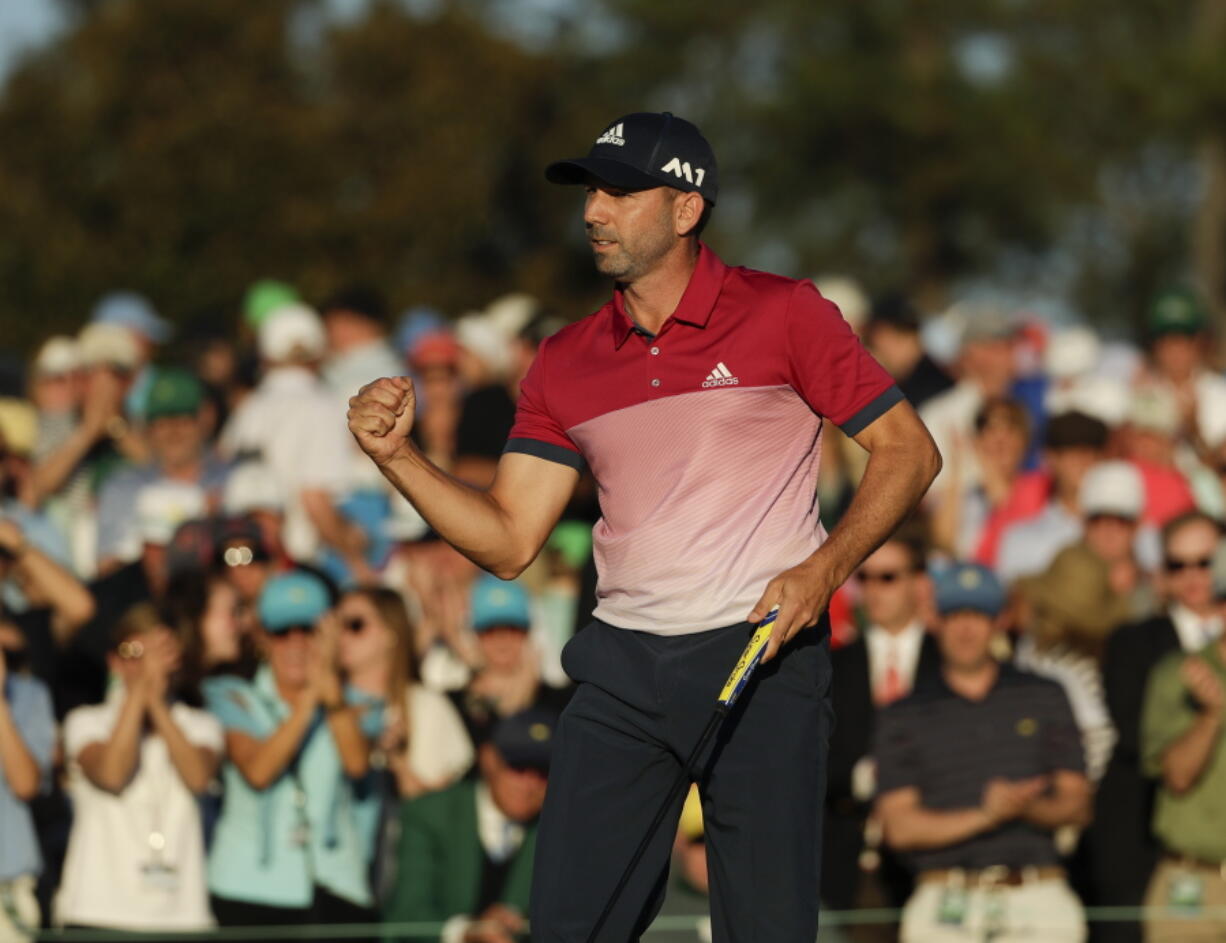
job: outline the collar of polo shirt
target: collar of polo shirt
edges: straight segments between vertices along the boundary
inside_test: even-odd
[[[722,289],[727,266],[704,244],[700,244],[700,250],[696,265],[686,289],[676,309],[660,330],[661,335],[673,320],[700,328],[705,328]],[[626,312],[622,288],[618,285],[613,294],[612,332],[615,348],[620,348],[636,327],[634,320]]]

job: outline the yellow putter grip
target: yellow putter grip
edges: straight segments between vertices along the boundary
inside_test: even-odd
[[[720,694],[717,702],[719,707],[726,709],[731,707],[745,687],[750,677],[758,664],[771,636],[772,628],[778,614],[778,607],[774,607],[759,624],[741,655]]]

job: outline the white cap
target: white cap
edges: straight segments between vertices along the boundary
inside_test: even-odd
[[[485,317],[508,341],[515,338],[529,322],[539,309],[539,304],[534,297],[525,293],[510,293],[496,299],[488,305],[485,311]]]
[[[257,510],[284,510],[285,497],[277,480],[268,466],[259,461],[244,461],[235,466],[230,472],[225,485],[222,504],[224,512],[228,515],[240,515]]]
[[[1130,399],[1130,393],[1126,385],[1110,377],[1093,375],[1051,384],[1044,396],[1045,410],[1049,416],[1075,411],[1094,417],[1110,427],[1117,427],[1127,419]]]
[[[83,328],[77,338],[78,349],[81,364],[85,366],[111,366],[133,371],[140,363],[141,355],[137,340],[131,331],[121,325],[108,323],[91,323]]]
[[[1151,386],[1135,390],[1132,395],[1128,415],[1128,421],[1134,428],[1174,437],[1180,426],[1180,410],[1174,394],[1164,388]]]
[[[456,322],[455,336],[457,341],[461,346],[484,362],[498,377],[504,375],[510,367],[511,359],[510,339],[485,314],[473,313],[462,317]]]
[[[1100,352],[1100,345],[1096,334],[1085,327],[1073,327],[1057,331],[1049,339],[1044,354],[1044,370],[1052,379],[1067,379],[1084,375],[1095,369],[1098,363]]]
[[[812,279],[821,295],[838,307],[844,318],[857,334],[869,316],[870,306],[869,298],[858,281],[849,276],[833,274],[818,275]]]
[[[1108,514],[1135,520],[1141,517],[1145,504],[1144,486],[1140,473],[1134,465],[1127,461],[1113,460],[1099,463],[1091,468],[1082,479],[1079,492],[1079,504],[1083,515]]]
[[[162,480],[147,485],[141,488],[136,497],[136,513],[137,529],[142,542],[147,544],[164,545],[168,544],[179,526],[184,522],[204,517],[208,508],[204,491],[197,485],[185,482]]]
[[[39,376],[61,376],[77,370],[81,365],[81,355],[79,345],[75,338],[63,335],[57,335],[49,338],[40,348],[33,362],[33,373]]]
[[[316,311],[304,304],[292,303],[278,307],[268,314],[258,328],[258,347],[261,357],[272,363],[318,360],[322,358],[326,350],[326,334],[322,320]]]

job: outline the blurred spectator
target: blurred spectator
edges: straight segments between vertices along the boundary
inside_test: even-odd
[[[522,586],[514,582],[506,582],[483,572],[473,584],[471,595],[471,626],[477,637],[479,664],[467,685],[453,695],[473,742],[478,745],[484,743],[498,719],[533,707],[547,709],[559,715],[569,698],[569,692],[542,684],[539,653],[529,637],[531,618],[529,596]]]
[[[148,457],[147,445],[125,416],[124,401],[139,363],[139,349],[129,330],[114,324],[90,324],[78,336],[78,351],[84,374],[80,421],[70,428],[61,416],[41,431],[30,481],[30,500],[36,505],[57,495],[66,502],[58,514],[71,526],[70,539],[77,572],[89,578],[96,570],[96,539],[92,498],[110,474],[127,462],[142,464]]]
[[[448,698],[421,685],[412,624],[403,601],[395,591],[380,587],[367,587],[344,592],[336,609],[342,632],[339,644],[339,663],[349,686],[383,706],[384,730],[379,745],[389,769],[394,773],[400,796],[410,798],[448,786],[470,769],[474,758],[473,747],[460,716]]]
[[[537,347],[548,331],[539,330],[545,323],[535,299],[523,294],[511,294],[495,300],[483,313],[467,315],[456,324],[456,337],[465,355],[460,360],[461,373],[470,389],[462,404],[457,433],[456,476],[479,486],[487,486],[493,479],[495,467],[505,445],[513,423],[520,382],[532,361]]]
[[[1192,509],[1195,503],[1191,487],[1176,463],[1180,426],[1179,406],[1173,393],[1163,387],[1148,387],[1134,391],[1130,399],[1126,423],[1121,434],[1123,455],[1135,464],[1142,475],[1146,493],[1145,520],[1159,527],[1173,517]]]
[[[32,458],[36,465],[46,459],[70,437],[77,426],[85,390],[85,379],[79,347],[75,338],[60,335],[49,338],[38,351],[32,364],[30,388],[30,397],[37,411],[38,430]],[[52,501],[50,494],[39,494],[32,476],[25,496],[27,503],[44,509],[66,541],[72,534],[71,505],[66,495],[56,495]]]
[[[958,381],[953,387],[928,399],[919,412],[943,456],[951,455],[957,441],[968,441],[972,436],[975,417],[985,399],[1007,397],[1017,376],[1013,345],[1015,327],[999,309],[975,305],[966,312],[957,360]],[[977,463],[971,455],[963,471],[963,487],[970,487],[979,481],[979,471]],[[934,493],[944,495],[945,480],[940,475],[932,488]],[[947,466],[942,475],[950,474]]]
[[[219,762],[223,731],[213,716],[179,702],[175,693],[182,649],[172,632],[160,623],[153,607],[145,604],[128,611],[116,626],[113,650],[107,659],[114,681],[104,704],[75,708],[64,721],[64,747],[69,769],[68,787],[74,814],[62,880],[55,904],[57,925],[140,931],[200,930],[212,925],[205,881],[203,837],[197,797],[204,792]]]
[[[875,791],[875,770],[870,753],[879,710],[906,696],[916,685],[917,678],[932,680],[940,667],[936,643],[924,626],[924,613],[930,591],[921,542],[898,533],[868,557],[856,573],[867,625],[858,639],[832,653],[831,703],[838,721],[830,738],[825,830],[823,839],[822,900],[835,909],[901,907],[910,893],[911,879],[905,867],[890,850],[881,847],[880,822],[870,818],[870,804]],[[856,941],[893,939],[897,929],[886,924],[852,928],[851,934]]]
[[[223,926],[326,924],[367,922],[372,904],[364,848],[353,810],[353,787],[369,770],[369,746],[359,725],[358,712],[347,700],[335,664],[338,628],[324,581],[303,571],[295,571],[269,579],[258,598],[264,661],[251,681],[235,677],[214,678],[205,683],[206,702],[225,728],[224,803],[209,856],[209,882],[215,916]]]
[[[176,368],[160,368],[152,372],[145,403],[146,435],[151,455],[150,463],[118,471],[108,480],[98,496],[98,570],[104,574],[141,556],[141,544],[136,515],[142,492],[163,482],[187,483],[201,490],[208,502],[215,506],[220,502],[227,472],[226,465],[207,450],[207,425],[203,414],[204,392],[200,381],[187,371]]]
[[[1024,472],[1022,468],[1030,437],[1030,422],[1025,408],[1013,399],[988,399],[975,414],[973,438],[968,442],[981,476],[978,483],[967,487],[962,481],[969,458],[966,442],[955,438],[952,453],[945,456],[947,465],[952,466],[933,515],[934,544],[960,559],[970,559],[990,567],[995,566],[1002,536],[1010,526],[1034,516],[1044,508],[1050,489],[1050,479],[1043,472]]]
[[[20,635],[32,674],[56,691],[59,652],[67,646],[81,627],[95,614],[95,602],[90,593],[70,572],[28,543],[20,527],[12,520],[0,518],[0,584],[9,579],[16,580],[30,606],[25,612],[8,613],[0,602],[0,625],[8,626]]]
[[[1142,717],[1141,746],[1144,771],[1159,781],[1152,829],[1165,853],[1152,878],[1145,903],[1155,909],[1176,908],[1176,916],[1149,916],[1146,927],[1147,943],[1182,943],[1221,940],[1226,933],[1226,918],[1220,913],[1226,904],[1226,750],[1223,717],[1226,694],[1226,641],[1221,638],[1194,653],[1170,653],[1157,665],[1149,678]],[[1217,918],[1201,916],[1204,909],[1217,909]]]
[[[925,350],[921,340],[919,314],[905,295],[895,294],[878,300],[873,304],[870,317],[864,331],[864,339],[872,354],[893,377],[906,397],[916,408],[952,387],[954,382],[945,371]]]
[[[403,362],[392,349],[387,337],[387,308],[384,299],[374,288],[364,285],[353,285],[342,290],[326,301],[320,309],[326,333],[329,354],[322,367],[322,378],[344,404],[365,384],[382,377],[398,376],[403,373]]]
[[[396,890],[384,917],[392,921],[447,921],[440,939],[445,943],[511,943],[525,931],[538,817],[544,800],[555,716],[546,711],[530,710],[501,719],[478,753],[480,777],[405,804],[401,817],[400,867]]]
[[[1110,590],[1126,599],[1128,619],[1135,620],[1151,615],[1157,607],[1157,600],[1148,572],[1155,569],[1160,556],[1159,537],[1155,529],[1142,525],[1146,497],[1142,477],[1134,463],[1112,460],[1100,463],[1089,470],[1082,481],[1079,500],[1084,522],[1082,539],[1087,549],[1106,564]]]
[[[301,301],[301,296],[295,287],[285,282],[270,278],[263,278],[251,284],[244,294],[241,306],[243,324],[256,331],[270,315],[280,308],[297,304]]]
[[[258,627],[257,603],[264,586],[273,575],[289,566],[288,562],[279,559],[269,546],[265,530],[251,516],[237,516],[222,519],[217,525],[215,559],[214,563],[223,577],[234,589],[238,596],[240,625],[244,631],[254,632]]]
[[[12,626],[0,621],[0,837],[0,941],[23,941],[31,939],[40,922],[40,910],[34,887],[44,865],[29,804],[49,783],[56,736],[55,722],[49,691],[43,683],[22,673],[25,643]]]
[[[188,570],[171,577],[168,588],[159,609],[163,623],[172,629],[184,647],[183,660],[188,679],[197,688],[191,693],[199,695],[198,686],[205,678],[223,675],[251,676],[254,672],[253,653],[249,637],[243,631],[239,617],[239,595],[221,571]]]
[[[1059,685],[994,660],[989,652],[1005,593],[989,569],[957,564],[937,577],[938,637],[942,661],[940,680],[883,713],[875,752],[880,792],[877,804],[887,842],[910,856],[918,874],[918,887],[903,911],[901,939],[905,943],[966,939],[1080,941],[1087,937],[1083,906],[1068,887],[1051,833],[1059,827],[1087,821],[1090,794],[1079,737],[1067,699]]]
[[[337,510],[349,484],[349,460],[353,446],[345,426],[343,410],[316,374],[325,352],[325,332],[317,313],[304,306],[294,304],[269,313],[259,326],[259,349],[266,371],[257,389],[236,408],[221,436],[222,453],[233,459],[259,458],[270,469],[285,500],[284,545],[292,559],[315,562],[324,544],[335,549],[356,575],[367,572],[362,556],[365,540],[360,530]]]
[[[1226,429],[1226,379],[1208,368],[1209,338],[1209,316],[1207,308],[1195,293],[1181,289],[1169,289],[1157,295],[1151,303],[1146,325],[1149,381],[1152,385],[1169,393],[1176,407],[1176,434],[1191,441],[1202,438],[1209,440],[1219,438]]]
[[[136,345],[137,357],[132,369],[133,377],[125,397],[125,413],[139,423],[144,420],[149,390],[153,381],[151,365],[157,347],[171,338],[172,324],[157,315],[148,299],[134,292],[120,291],[106,295],[96,304],[91,315],[91,323],[117,327],[129,332]]]
[[[1103,660],[1103,680],[1108,706],[1118,739],[1097,793],[1095,823],[1087,836],[1097,903],[1108,906],[1137,906],[1143,901],[1157,858],[1157,848],[1150,833],[1155,785],[1142,768],[1140,746],[1142,701],[1150,671],[1157,662],[1171,652],[1196,653],[1222,635],[1222,618],[1215,605],[1211,568],[1221,531],[1216,521],[1200,513],[1189,513],[1169,521],[1162,531],[1163,564],[1159,584],[1167,603],[1166,611],[1150,619],[1120,627],[1108,637]],[[1139,940],[1138,930],[1118,924],[1104,931],[1113,940]]]
[[[1036,514],[1005,529],[1002,535],[996,570],[1007,583],[1043,570],[1063,547],[1076,540],[1082,532],[1080,501],[1082,479],[1091,468],[1103,458],[1109,431],[1101,421],[1080,413],[1067,413],[1050,419],[1045,431],[1043,462],[1050,484],[1045,506]]]
[[[1093,783],[1101,778],[1117,736],[1107,708],[1100,671],[1100,659],[1109,634],[1132,616],[1128,598],[1114,589],[1109,565],[1083,542],[1063,549],[1041,574],[1020,580],[1017,587],[1029,608],[1023,623],[1015,660],[1018,666],[1061,684],[1069,700],[1080,732],[1086,756],[1087,775]]]
[[[450,333],[442,330],[420,336],[407,353],[408,362],[415,378],[415,387],[418,397],[418,412],[411,434],[417,444],[430,459],[444,469],[450,469],[455,460],[462,393],[459,371],[460,347]]]

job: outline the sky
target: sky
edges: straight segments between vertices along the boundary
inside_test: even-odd
[[[46,41],[61,27],[63,20],[59,6],[52,0],[0,0],[0,83],[6,78],[23,52]]]

